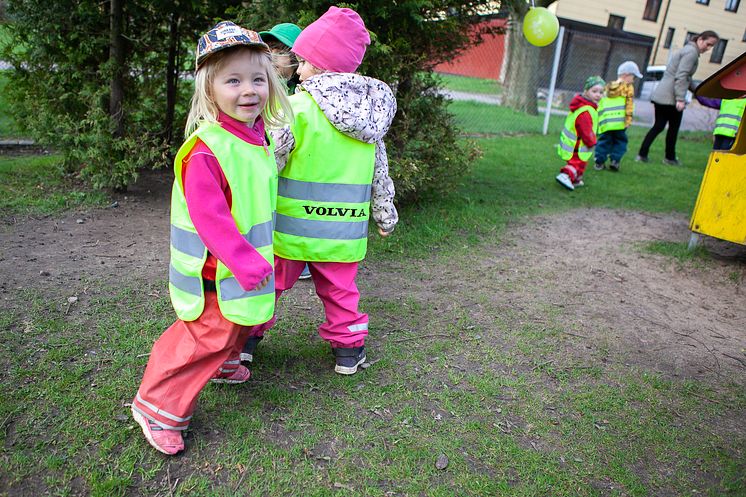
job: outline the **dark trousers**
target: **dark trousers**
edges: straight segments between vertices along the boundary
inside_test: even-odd
[[[733,146],[736,137],[729,137],[721,135],[715,134],[713,144],[713,150],[730,150]]]
[[[676,160],[676,152],[675,150],[677,137],[683,115],[683,111],[678,111],[674,105],[663,105],[654,102],[655,116],[654,124],[646,135],[637,154],[643,157],[648,157],[650,147],[656,138],[668,123],[668,130],[666,135],[665,158],[669,160]]]
[[[627,150],[628,140],[625,128],[618,130],[610,130],[600,134],[595,149],[595,162],[601,164],[606,162],[607,157],[614,162],[620,162]]]

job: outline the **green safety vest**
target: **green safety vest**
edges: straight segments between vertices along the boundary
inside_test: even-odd
[[[625,116],[626,118],[625,106],[626,100],[624,96],[616,97],[605,97],[600,100],[597,111],[598,115],[598,132],[602,133],[613,130],[621,130],[625,129]]]
[[[289,156],[287,164],[280,173],[278,188],[277,211],[274,239],[275,254],[286,259],[319,262],[355,262],[364,259],[366,253],[370,198],[375,159],[375,146],[346,136],[331,124],[308,92],[303,91],[290,97],[295,119],[291,129],[296,140],[295,147]]]
[[[230,186],[232,197],[231,213],[239,232],[273,266],[272,230],[277,188],[277,169],[274,157],[274,148],[271,142],[269,148],[249,144],[214,123],[208,123],[199,127],[180,148],[174,161],[175,182],[172,189],[169,284],[170,297],[178,318],[185,321],[195,321],[203,312],[205,303],[202,274],[202,269],[209,253],[198,235],[189,215],[182,185],[182,161],[192,148],[199,137],[215,155]],[[219,307],[223,316],[230,321],[242,325],[256,325],[268,321],[274,313],[275,292],[273,274],[268,285],[261,289],[245,291],[227,267],[218,259],[216,271],[216,287]]]
[[[715,123],[713,134],[731,137],[735,137],[739,127],[746,105],[746,99],[725,99],[721,100],[721,104],[720,111]]]
[[[598,114],[595,108],[589,105],[585,105],[570,113],[567,117],[560,135],[560,142],[557,149],[559,156],[564,160],[569,160],[572,156],[576,145],[579,141],[578,156],[581,160],[586,161],[591,158],[593,151],[593,147],[587,147],[578,136],[575,127],[575,123],[577,116],[584,112],[589,112],[592,118],[594,133],[598,125]]]

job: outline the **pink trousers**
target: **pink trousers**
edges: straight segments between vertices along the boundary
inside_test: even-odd
[[[358,307],[360,295],[355,283],[358,266],[357,262],[348,263],[334,262],[310,262],[291,260],[275,256],[275,282],[276,298],[278,299],[283,292],[292,288],[297,281],[307,263],[317,294],[321,300],[325,310],[326,320],[319,328],[319,335],[334,347],[358,347],[363,345],[368,332],[368,315],[359,312]],[[261,336],[274,322],[274,318],[269,323],[255,327],[248,333],[252,336]]]
[[[198,320],[187,322],[178,320],[169,327],[153,345],[146,369],[136,397],[133,401],[133,407],[146,417],[154,421],[164,429],[182,430],[187,428],[201,391],[216,372],[229,377],[240,365],[239,354],[247,338],[257,327],[246,327],[227,321],[220,312],[215,292],[205,292],[205,308]]]

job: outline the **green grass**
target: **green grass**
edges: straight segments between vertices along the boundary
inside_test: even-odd
[[[468,285],[468,295],[445,292],[436,269],[442,265],[461,268],[463,282],[485,278],[470,262],[486,240],[498,240],[507,222],[534,214],[589,206],[687,214],[694,202],[710,144],[701,134],[683,135],[679,146],[685,165],[679,168],[623,161],[621,173],[588,171],[585,187],[569,194],[553,181],[561,162],[554,153],[555,135],[502,136],[478,140],[485,153],[458,192],[403,208],[400,225],[392,238],[372,240],[369,261],[401,264],[417,282],[432,288],[432,297],[423,300],[391,291],[365,294],[361,304],[371,318],[371,348],[379,362],[349,379],[334,375],[327,346],[316,337],[320,309],[300,306],[292,293],[282,300],[278,327],[262,343],[247,386],[206,386],[193,420],[184,455],[169,460],[148,447],[127,413],[152,344],[173,318],[164,283],[122,281],[115,289],[85,279],[76,305],[34,290],[18,290],[0,313],[0,427],[0,494],[101,495],[352,495],[479,495],[552,496],[745,495],[744,433],[731,425],[746,410],[746,392],[725,379],[716,389],[706,383],[670,378],[607,361],[603,346],[578,357],[565,353],[566,327],[556,307],[517,309],[494,302],[491,291],[509,291],[514,282],[490,278],[490,286]],[[40,201],[33,190],[53,178],[56,158],[18,159],[15,170],[3,162],[2,183],[18,181],[1,192],[4,198],[18,196],[13,205]],[[479,303],[481,318],[455,303]],[[437,470],[434,463],[441,454],[450,460],[446,470]],[[631,146],[639,142],[645,130],[632,129]],[[524,319],[528,311],[539,313],[541,324]],[[662,156],[660,139],[650,156]],[[417,266],[417,258],[435,265]],[[662,251],[676,252],[679,248],[663,246]]]
[[[688,216],[694,205],[710,149],[709,136],[704,133],[681,132],[677,150],[684,163],[683,167],[673,167],[654,162],[643,164],[634,162],[633,157],[647,129],[633,126],[629,131],[630,148],[623,160],[620,174],[587,168],[584,180],[586,186],[569,193],[553,180],[563,163],[555,153],[561,119],[553,115],[548,136],[534,135],[503,136],[477,140],[484,154],[460,190],[446,197],[426,200],[403,209],[396,235],[383,240],[373,236],[370,257],[429,257],[434,252],[458,252],[466,244],[475,244],[482,238],[500,231],[509,220],[528,215],[559,211],[580,207],[600,207],[658,212],[677,212]],[[493,119],[490,130],[505,130],[509,133],[528,131],[539,122],[536,116],[527,116],[524,121],[513,120],[514,124],[508,129],[505,118],[515,113],[499,107],[483,106]],[[470,123],[465,132],[483,131],[480,123],[468,116],[473,116],[471,103],[455,102],[451,106],[461,123]],[[663,156],[663,140],[661,136],[654,144],[650,153],[651,158]]]
[[[108,199],[105,193],[88,189],[63,175],[59,163],[61,159],[58,155],[44,155],[42,156],[18,156],[12,157],[0,156],[0,217],[23,215],[42,215],[53,214],[76,207],[102,207]]]
[[[476,78],[457,75],[442,73],[436,75],[440,78],[444,87],[450,90],[469,93],[498,95],[502,93],[502,85],[498,82],[494,80],[481,78]]]
[[[405,316],[412,329],[425,329],[436,311],[428,304],[396,299],[365,298],[363,304],[383,336],[374,338],[379,361],[368,371],[346,379],[333,374],[327,347],[312,335],[319,316],[299,311],[287,302],[279,328],[264,341],[253,370],[255,379],[244,387],[209,385],[202,394],[185,455],[169,461],[148,447],[127,411],[147,358],[140,356],[170,321],[168,299],[150,295],[162,285],[138,288],[92,294],[88,314],[71,318],[63,304],[51,304],[32,292],[22,293],[28,308],[24,319],[7,310],[0,311],[4,374],[0,399],[0,470],[7,476],[0,491],[14,490],[25,484],[59,496],[80,493],[102,496],[163,493],[168,481],[180,480],[173,495],[232,495],[240,485],[242,495],[276,495],[329,495],[336,490],[347,495],[518,495],[651,495],[659,492],[686,496],[703,483],[697,475],[705,473],[733,496],[744,490],[743,463],[733,456],[743,439],[726,440],[700,428],[722,415],[746,409],[746,394],[734,387],[719,393],[695,382],[674,381],[628,368],[586,367],[589,357],[579,364],[556,349],[562,327],[548,314],[549,326],[516,326],[511,316],[496,312],[493,327],[502,339],[518,344],[518,348],[476,348],[457,339],[465,327],[474,326],[466,313],[439,327],[439,333],[453,336],[403,347],[399,341],[408,337],[390,329],[389,323]],[[437,470],[434,463],[441,453],[450,459],[447,470]],[[473,364],[472,371],[458,365]]]
[[[10,103],[7,98],[7,93],[5,90],[8,83],[7,71],[0,70],[0,140],[14,138],[21,136],[15,121],[10,114]]]
[[[710,259],[707,251],[701,246],[697,246],[694,250],[689,250],[688,243],[684,242],[653,241],[644,244],[642,248],[645,252],[662,255],[673,258],[681,263],[700,259],[703,260]]]

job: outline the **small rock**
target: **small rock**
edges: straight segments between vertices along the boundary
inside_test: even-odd
[[[442,454],[438,456],[438,457],[435,465],[437,470],[443,470],[447,467],[449,463],[449,459],[448,458],[445,454]]]
[[[70,298],[69,296],[67,300],[68,304],[72,304],[76,302],[77,302],[78,298],[77,296],[71,296]]]
[[[119,205],[118,201],[114,201],[107,207],[110,208],[117,208]]]
[[[50,276],[50,272],[45,270],[41,270],[39,273],[39,275],[44,277],[49,276]]]

